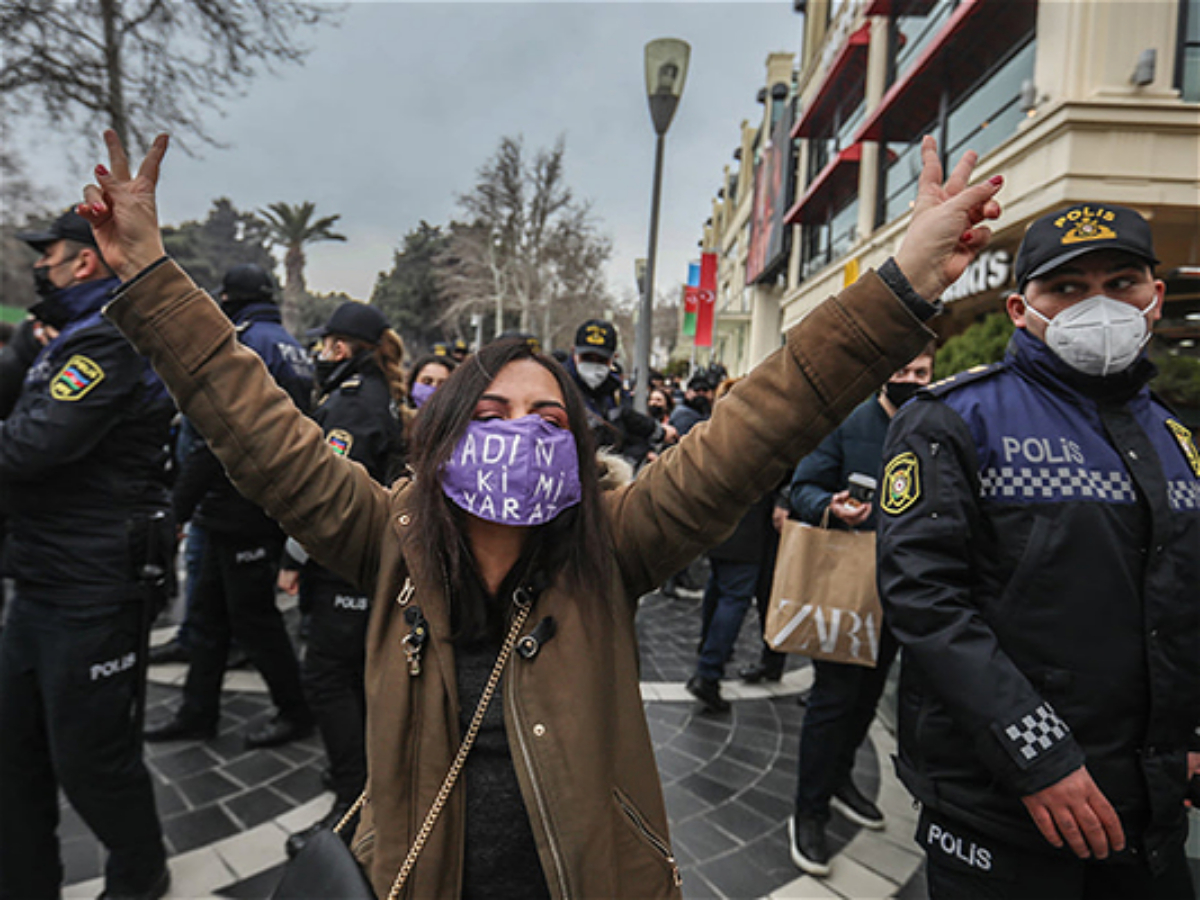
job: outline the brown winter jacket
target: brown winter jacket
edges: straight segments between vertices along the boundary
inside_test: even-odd
[[[556,898],[679,898],[678,871],[670,854],[666,814],[639,690],[638,656],[633,617],[638,597],[730,532],[750,504],[771,488],[860,402],[924,347],[932,335],[872,272],[789,331],[786,343],[718,404],[714,416],[630,483],[604,494],[612,538],[614,578],[604,603],[581,602],[555,582],[539,596],[528,622],[554,616],[558,632],[532,660],[513,655],[503,681],[504,714],[513,760],[551,894]],[[323,564],[371,592],[373,599],[366,672],[370,801],[353,845],[381,899],[388,891],[460,741],[454,656],[443,579],[408,552],[422,537],[406,480],[386,490],[357,465],[330,451],[318,426],[297,411],[266,373],[259,356],[239,346],[227,316],[169,261],[135,280],[111,303],[106,313],[154,366],[243,493],[270,513]],[[465,806],[462,790],[454,791],[405,889],[405,897],[452,898],[460,896]],[[409,630],[403,615],[406,605],[420,605],[431,630],[420,675],[409,675],[401,642]]]

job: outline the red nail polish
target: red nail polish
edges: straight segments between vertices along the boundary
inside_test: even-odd
[[[966,230],[960,237],[960,242],[965,244],[969,244],[972,240],[973,234],[972,230]]]
[[[95,213],[100,214],[104,212],[105,208],[103,204],[98,202],[92,203],[92,209]]]
[[[76,208],[76,212],[81,215],[85,215],[89,211],[87,203],[79,203]]]
[[[97,164],[95,168],[96,174],[102,177],[105,177],[109,175],[107,168],[102,164]]]
[[[993,175],[989,180],[989,184],[997,186],[1003,183],[1003,175]]]

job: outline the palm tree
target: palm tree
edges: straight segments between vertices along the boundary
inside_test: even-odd
[[[304,245],[322,241],[345,241],[347,237],[331,230],[341,215],[328,216],[313,220],[315,203],[307,201],[294,206],[280,201],[258,211],[268,226],[268,238],[271,243],[286,248],[284,261],[286,278],[283,294],[282,315],[284,328],[294,333],[299,324],[299,309],[307,294],[304,273],[305,260]]]

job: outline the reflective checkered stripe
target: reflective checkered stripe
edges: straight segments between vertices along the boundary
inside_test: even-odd
[[[1107,472],[1079,467],[1062,466],[1054,467],[1022,467],[1002,466],[986,468],[980,475],[980,497],[988,499],[1033,499],[1052,500],[1081,499],[1117,503],[1132,503],[1137,500],[1132,480],[1124,472]]]
[[[1030,763],[1070,735],[1070,729],[1057,715],[1048,703],[1043,703],[1032,712],[1021,717],[1020,720],[1004,728],[1003,733],[1010,743],[1010,750],[1017,758],[1025,763]]]
[[[1200,510],[1200,481],[1178,480],[1180,481],[1168,481],[1168,496],[1171,507],[1177,510],[1187,509],[1192,510]]]

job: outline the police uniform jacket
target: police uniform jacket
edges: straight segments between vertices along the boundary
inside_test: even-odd
[[[931,334],[879,277],[871,273],[789,331],[785,346],[766,360],[719,405],[715,416],[626,485],[604,493],[613,578],[584,597],[554,580],[538,595],[528,621],[556,620],[556,634],[508,660],[499,697],[514,768],[552,897],[661,898],[680,896],[658,776],[639,688],[637,643],[633,620],[637,598],[724,536],[754,500],[767,491],[846,414],[924,347]],[[243,492],[261,504],[320,561],[372,595],[365,678],[370,799],[353,844],[380,898],[386,895],[461,741],[455,654],[443,574],[426,569],[416,549],[426,533],[413,508],[408,478],[387,488],[332,453],[319,426],[298,414],[255,355],[238,346],[228,321],[173,263],[163,262],[135,279],[108,311],[135,346],[146,352]],[[462,790],[453,791],[401,896],[427,898],[461,896],[466,806]],[[418,605],[428,628],[419,673],[411,674],[402,642],[412,631],[404,612]]]
[[[166,390],[149,365],[99,312],[119,281],[108,279],[71,286],[60,293],[71,320],[41,352],[27,372],[19,398],[9,416],[0,423],[0,477],[8,520],[4,570],[25,595],[56,603],[108,602],[139,599],[130,588],[144,548],[130,546],[134,520],[169,509],[166,475],[168,433],[175,408]]]
[[[249,538],[281,538],[278,526],[253,502],[243,497],[230,482],[219,462],[203,440],[198,440],[181,464],[173,493],[174,516],[181,523],[194,519],[197,524],[215,532]],[[310,409],[313,384],[313,368],[307,353],[282,326],[280,309],[271,302],[253,302],[232,310],[231,316],[238,339],[262,359],[270,374],[301,411]]]
[[[595,389],[589,388],[579,377],[573,356],[564,364],[582,395],[587,409],[589,422],[597,447],[611,448],[635,464],[640,463],[651,449],[651,445],[661,440],[663,433],[661,425],[651,417],[635,410],[629,393],[625,390],[616,374],[612,373]]]
[[[888,621],[905,650],[900,706],[900,775],[921,802],[987,834],[1051,853],[1019,799],[1049,786],[1084,764],[1121,818],[1131,849],[1156,869],[1165,849],[1185,838],[1186,751],[1196,749],[1200,710],[1200,464],[1190,433],[1144,386],[1155,370],[1145,358],[1121,375],[1100,379],[1079,374],[1060,361],[1045,344],[1018,329],[1004,363],[936,385],[902,408],[890,427],[880,501],[879,583]]]
[[[387,485],[404,465],[403,426],[395,413],[390,391],[385,377],[370,351],[364,351],[338,365],[321,386],[323,393],[315,407],[313,418],[321,427],[327,443],[336,454],[361,464],[375,481]],[[304,566],[305,578],[355,589],[324,567],[311,562]]]

